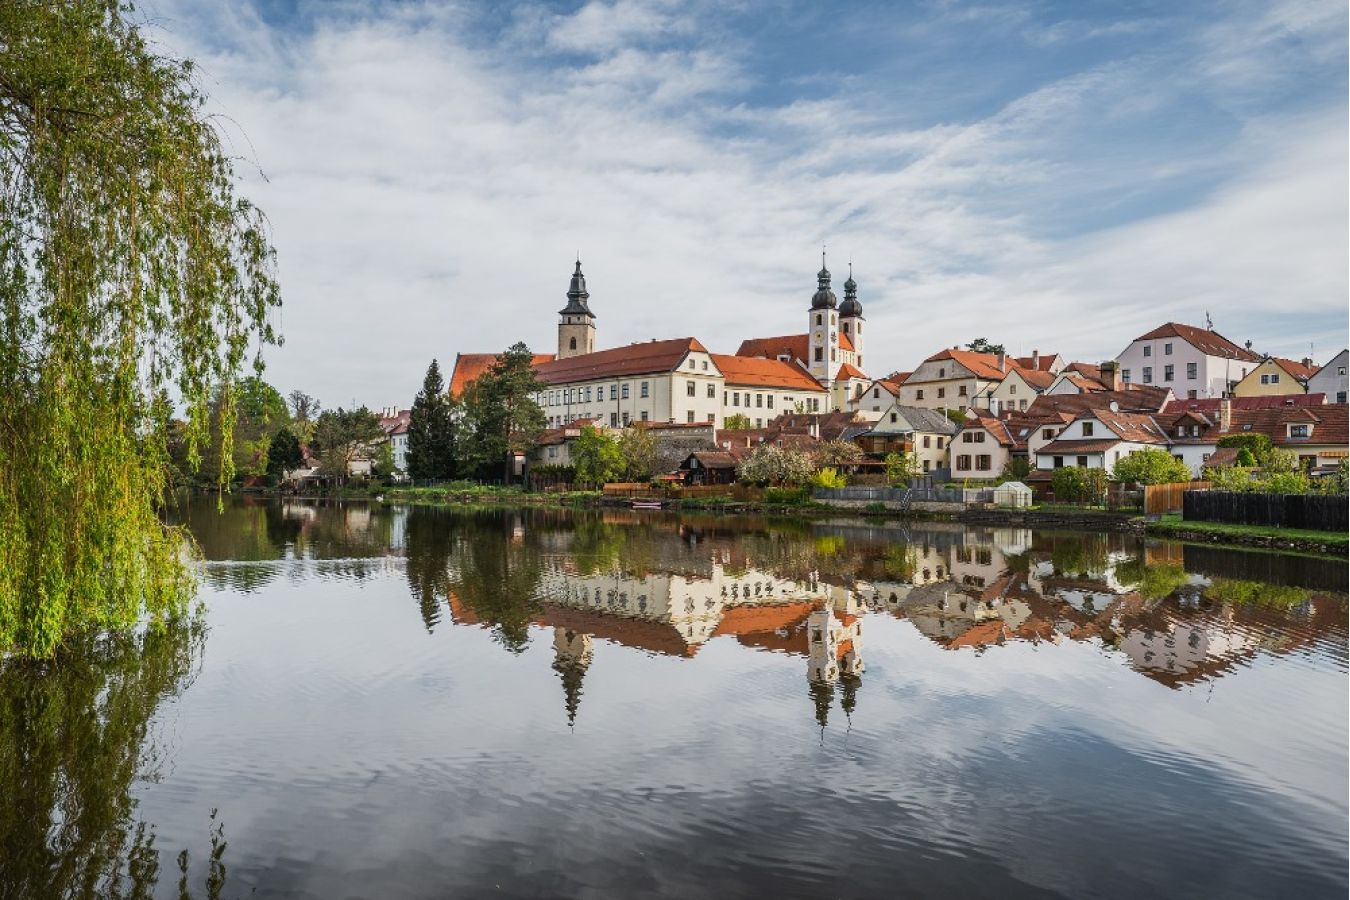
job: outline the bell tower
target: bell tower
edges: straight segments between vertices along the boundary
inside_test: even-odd
[[[840,328],[853,346],[855,355],[854,363],[859,369],[863,368],[864,361],[863,350],[863,309],[857,297],[857,285],[853,278],[851,261],[849,267],[849,276],[844,285],[845,293],[844,299],[839,308]]]
[[[557,358],[560,359],[593,353],[596,332],[595,317],[589,308],[585,279],[578,258],[567,295],[568,303],[559,313]]]
[[[836,296],[830,288],[831,275],[826,266],[825,253],[822,249],[822,267],[818,274],[818,287],[812,298],[809,312],[808,331],[809,359],[805,361],[809,372],[822,386],[829,390],[841,362],[839,351],[839,323]]]

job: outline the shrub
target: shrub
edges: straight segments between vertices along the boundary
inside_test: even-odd
[[[1187,465],[1162,449],[1147,448],[1130,454],[1118,460],[1113,469],[1112,480],[1119,483],[1152,485],[1191,481],[1191,471]]]
[[[1100,503],[1105,496],[1107,484],[1106,470],[1074,466],[1055,469],[1051,477],[1051,484],[1056,500],[1063,502],[1080,503]]]
[[[888,453],[884,460],[887,479],[892,486],[907,487],[911,479],[917,477],[920,472],[920,463],[913,453]]]
[[[842,488],[847,485],[847,478],[835,469],[827,467],[820,470],[812,476],[811,482],[813,486],[827,489]]]
[[[1266,434],[1252,432],[1254,433],[1231,434],[1221,438],[1217,441],[1217,447],[1247,449],[1254,460],[1254,465],[1264,465],[1267,458],[1273,449],[1273,445],[1270,438]]]
[[[814,472],[814,465],[810,456],[804,452],[762,443],[737,465],[738,478],[753,484],[781,486],[807,484]]]
[[[1030,460],[1026,457],[1010,457],[1003,469],[1002,476],[1005,481],[1023,481],[1029,476],[1031,469]]]
[[[765,492],[765,502],[772,505],[799,505],[806,502],[810,499],[808,490],[803,487],[768,487]]]

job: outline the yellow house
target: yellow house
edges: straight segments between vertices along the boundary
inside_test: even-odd
[[[1232,394],[1237,397],[1246,397],[1297,394],[1307,393],[1307,382],[1316,370],[1311,364],[1311,360],[1298,361],[1275,357],[1267,357],[1236,384]]]

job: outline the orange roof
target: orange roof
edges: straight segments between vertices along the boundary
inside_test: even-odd
[[[798,390],[823,392],[824,388],[798,365],[781,361],[775,358],[767,358],[711,354],[712,361],[722,373],[727,384],[733,386],[773,387]]]
[[[856,367],[848,363],[844,363],[840,367],[836,375],[836,380],[859,379],[866,380],[867,376]]]
[[[1018,366],[1013,370],[1030,386],[1038,391],[1044,391],[1056,380],[1057,376],[1049,371],[1025,368]]]
[[[1004,623],[1000,618],[975,625],[960,635],[950,640],[947,645],[948,648],[974,647],[996,643],[1004,634]]]
[[[743,357],[761,357],[776,359],[781,355],[805,362],[809,359],[809,334],[796,334],[762,338],[755,338],[743,340],[735,355]],[[852,352],[855,348],[848,333],[839,332],[840,347],[844,350]]]
[[[791,627],[800,623],[809,615],[814,606],[812,602],[799,602],[789,604],[756,606],[752,605],[736,606],[725,610],[712,636],[766,632],[773,632]]]
[[[925,359],[925,363],[947,359],[957,362],[981,379],[1001,381],[1013,367],[1013,363],[1006,358],[1001,369],[996,354],[956,349],[945,349]]]
[[[1305,382],[1316,373],[1317,368],[1305,365],[1302,362],[1284,358],[1275,357],[1271,357],[1271,361],[1275,362],[1282,369],[1299,381]]]
[[[452,397],[458,398],[468,386],[490,368],[500,355],[491,353],[466,353],[457,355],[449,386],[449,392]],[[553,354],[533,354],[532,365],[536,367],[555,358]]]
[[[627,376],[668,372],[678,367],[689,352],[708,352],[696,338],[687,337],[666,340],[644,342],[546,362],[536,366],[536,374],[544,383],[555,384]]]
[[[1257,362],[1259,358],[1250,351],[1241,347],[1214,331],[1183,324],[1169,322],[1135,339],[1135,341],[1158,339],[1168,337],[1178,337],[1210,356],[1217,356]]]

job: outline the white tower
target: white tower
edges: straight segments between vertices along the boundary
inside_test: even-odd
[[[809,314],[808,339],[809,344],[807,365],[809,373],[829,391],[841,361],[839,353],[839,326],[836,296],[830,288],[831,276],[825,264],[825,254],[822,250],[822,268],[818,274],[818,288],[812,299]]]
[[[839,308],[840,327],[843,334],[847,336],[853,346],[855,355],[854,364],[861,370],[864,364],[863,345],[863,327],[864,319],[862,306],[857,298],[857,285],[852,276],[852,266],[850,261],[849,268],[849,276],[844,285],[845,293],[844,299]]]
[[[588,294],[579,259],[571,279],[567,306],[559,312],[557,359],[561,359],[590,353],[594,351],[595,335],[595,317],[588,307]]]

